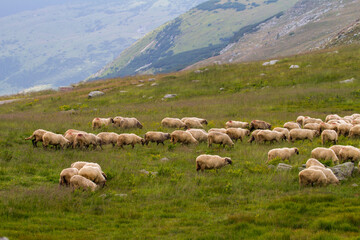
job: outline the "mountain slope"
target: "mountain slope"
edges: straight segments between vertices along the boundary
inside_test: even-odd
[[[176,71],[196,62],[217,55],[225,47],[230,43],[234,42],[253,27],[258,25],[272,17],[281,15],[282,12],[292,7],[298,0],[273,0],[269,1],[257,0],[250,1],[246,0],[211,0],[201,4],[172,21],[160,27],[140,40],[124,51],[120,55],[117,59],[89,78],[92,79],[130,75],[141,73],[151,73]]]
[[[227,46],[220,55],[195,64],[186,69],[203,67],[212,64],[220,64],[236,62],[275,58],[275,57],[286,56],[305,52],[324,47],[334,39],[343,29],[353,25],[359,16],[360,4],[360,0],[346,0],[342,1],[332,0],[321,0],[317,1],[305,0],[301,0],[292,8],[285,12],[281,17],[272,19],[257,27],[254,32],[242,37],[235,43]]]
[[[30,3],[18,0],[13,1],[0,3],[0,44],[1,48],[0,55],[0,95],[14,93],[38,85],[45,85],[51,87],[66,85],[81,81],[114,59],[120,52],[153,29],[185,12],[205,0],[150,0],[146,1],[134,0],[127,1],[123,0],[62,0],[37,0]]]

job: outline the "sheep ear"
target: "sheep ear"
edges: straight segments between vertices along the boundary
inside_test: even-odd
[[[103,171],[102,174],[104,176],[105,180],[107,180],[107,176]]]

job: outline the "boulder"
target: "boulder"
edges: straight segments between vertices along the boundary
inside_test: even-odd
[[[350,177],[351,177],[352,174],[354,170],[354,163],[350,162],[345,162],[347,163],[340,164],[330,168],[336,176],[340,181],[344,180]]]
[[[88,94],[88,98],[91,98],[101,96],[105,94],[104,92],[100,91],[93,91]]]
[[[281,163],[280,162],[277,166],[276,171],[290,171],[292,168],[292,166],[287,164]]]
[[[165,99],[169,99],[174,98],[178,95],[176,94],[167,94],[162,98]]]

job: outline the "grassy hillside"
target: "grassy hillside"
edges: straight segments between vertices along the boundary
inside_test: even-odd
[[[274,1],[252,0],[251,2],[246,0],[235,0],[229,1],[211,0],[203,3],[192,9],[186,13],[160,27],[137,42],[120,54],[118,58],[97,73],[89,78],[93,79],[133,75],[140,73],[164,73],[180,70],[194,63],[216,55],[237,37],[239,31],[245,33],[251,30],[248,26],[256,27],[265,20],[279,14],[293,6],[299,0],[278,0]]]
[[[225,122],[230,119],[247,121],[262,119],[272,123],[274,127],[295,119],[299,115],[308,115],[324,119],[327,114],[334,113],[344,116],[360,111],[360,92],[359,83],[360,45],[285,58],[273,66],[262,66],[262,62],[215,66],[204,69],[202,73],[186,72],[155,76],[158,86],[151,86],[152,82],[138,82],[149,77],[138,77],[92,82],[79,86],[72,92],[62,93],[49,91],[26,96],[25,100],[0,106],[0,234],[13,239],[248,239],[358,239],[360,228],[359,173],[337,186],[299,188],[297,175],[299,166],[307,161],[312,149],[321,145],[319,137],[312,142],[265,144],[250,144],[245,141],[236,143],[234,148],[208,148],[205,143],[195,146],[174,146],[168,142],[164,145],[137,146],[133,149],[127,147],[123,150],[107,146],[104,150],[86,151],[68,149],[63,151],[35,149],[25,139],[38,127],[62,134],[71,127],[91,132],[91,121],[94,117],[121,116],[135,116],[144,124],[144,129],[129,131],[141,135],[150,130],[172,131],[159,126],[161,119],[167,116],[175,117],[194,116],[205,117],[209,122],[207,128],[224,126]],[[99,163],[109,178],[106,187],[95,193],[73,192],[58,187],[59,172],[80,159]],[[301,153],[287,162],[295,167],[289,172],[277,172],[270,170],[265,162],[269,148],[297,146]],[[195,158],[202,153],[215,154],[232,157],[233,164],[217,171],[195,172]],[[341,137],[338,144],[359,146],[359,140]],[[86,98],[90,90],[101,90],[105,92],[104,96],[92,99]],[[142,169],[158,172],[157,176],[147,176],[140,173]],[[161,100],[166,93],[178,94],[175,99]],[[354,83],[340,84],[341,80],[355,78]],[[288,69],[291,64],[298,64],[300,69]],[[124,132],[110,127],[104,131]],[[170,161],[159,161],[165,157]]]

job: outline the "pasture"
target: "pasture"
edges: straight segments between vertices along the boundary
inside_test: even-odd
[[[278,64],[271,66],[262,66],[262,62],[209,66],[200,73],[182,72],[165,75],[143,76],[86,83],[76,87],[70,92],[60,92],[48,91],[24,96],[24,100],[0,106],[0,235],[13,239],[191,239],[360,239],[360,177],[358,173],[336,186],[300,188],[298,182],[298,169],[310,156],[311,150],[322,145],[318,136],[314,141],[298,141],[294,143],[257,144],[238,141],[233,148],[214,146],[210,149],[205,142],[195,146],[172,145],[168,140],[164,146],[151,143],[147,146],[136,145],[134,149],[127,145],[124,150],[107,146],[102,150],[87,150],[67,149],[62,151],[51,149],[33,148],[31,142],[23,140],[36,129],[41,128],[61,134],[71,128],[97,133],[102,131],[131,132],[142,136],[148,131],[172,132],[159,126],[163,117],[177,117],[194,116],[206,118],[210,124],[205,128],[224,127],[227,120],[250,121],[254,119],[266,120],[276,127],[295,120],[298,115],[306,115],[324,119],[327,114],[336,113],[342,116],[360,113],[360,47],[356,45],[344,48],[279,59]],[[58,186],[60,172],[76,161],[98,162],[108,177],[107,186],[95,193],[69,190]],[[277,172],[269,168],[266,163],[268,150],[279,147],[298,147],[300,154],[285,162],[294,166],[290,172]],[[144,125],[143,129],[125,131],[111,127],[94,130],[90,129],[93,117],[112,117],[116,116],[136,117]],[[216,171],[196,172],[195,160],[198,155],[207,153],[230,157],[234,163]],[[340,137],[338,144],[359,147],[360,140]],[[87,94],[94,89],[106,92],[104,96],[88,99]],[[178,94],[175,98],[162,100],[164,94]],[[142,168],[158,175],[148,175],[141,173]],[[150,78],[155,78],[158,86],[151,86]],[[291,64],[298,64],[300,69],[288,69]],[[352,78],[354,82],[344,83],[339,82]]]

